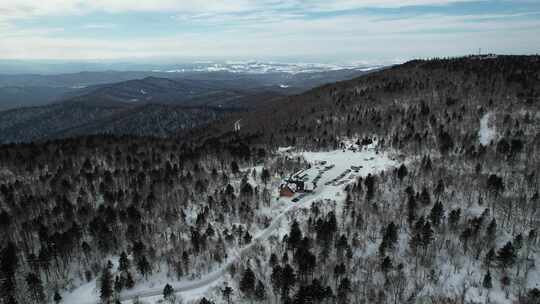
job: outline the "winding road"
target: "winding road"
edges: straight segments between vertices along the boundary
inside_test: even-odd
[[[364,169],[361,169],[359,176],[367,176],[368,173],[372,173],[378,169],[382,170],[389,166],[396,165],[390,160],[379,162],[374,158],[382,156],[373,154],[374,157],[370,158],[363,157],[361,152],[354,157],[354,163],[350,163],[351,159],[335,161],[336,166],[328,171],[324,171],[315,191],[304,197],[295,203],[291,202],[285,209],[272,220],[269,226],[253,237],[252,242],[239,250],[232,256],[218,269],[197,280],[171,283],[175,293],[179,294],[192,291],[208,286],[215,283],[225,275],[229,267],[234,263],[240,260],[243,255],[248,251],[252,249],[254,245],[266,239],[280,228],[282,219],[292,213],[298,210],[310,207],[312,202],[320,199],[331,198],[335,199],[336,192],[343,191],[344,187],[355,179],[348,179],[342,173],[352,165],[362,164]],[[143,291],[124,292],[119,299],[125,303],[136,298],[141,299],[158,296],[162,295],[164,286],[160,286],[147,289]],[[336,181],[329,176],[337,177],[335,178],[345,182],[338,185],[337,182],[327,184],[328,181]],[[99,301],[91,301],[83,304],[99,304]]]

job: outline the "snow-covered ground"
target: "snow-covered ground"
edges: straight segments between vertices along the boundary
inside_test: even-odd
[[[264,242],[272,235],[282,235],[288,232],[291,216],[302,209],[310,208],[313,202],[318,201],[339,205],[345,200],[344,189],[346,185],[355,181],[358,176],[364,177],[370,174],[375,174],[400,164],[385,153],[378,152],[373,145],[362,149],[353,150],[349,149],[321,152],[295,152],[293,147],[279,148],[279,153],[296,157],[301,156],[312,166],[304,171],[310,176],[320,176],[314,191],[304,195],[298,194],[291,198],[278,197],[278,191],[273,191],[273,196],[270,207],[263,207],[256,211],[260,215],[264,215],[272,219],[270,225],[264,229],[258,229],[255,224],[249,232],[254,236],[251,243],[243,248],[229,249],[227,261],[218,268],[196,280],[182,281],[175,281],[163,272],[154,274],[147,280],[139,283],[132,289],[122,293],[121,300],[125,303],[130,303],[132,299],[138,298],[149,304],[157,303],[162,297],[162,292],[166,283],[171,284],[179,296],[186,300],[195,300],[200,298],[214,287],[220,285],[227,274],[227,267],[237,261],[256,244]],[[64,303],[91,304],[98,303],[99,295],[96,285],[96,279],[68,293],[63,294]],[[249,172],[253,170],[260,173],[262,166],[244,169]],[[250,178],[249,183],[257,182]],[[113,264],[117,264],[117,260]]]
[[[491,124],[489,120],[493,117],[492,113],[487,113],[481,118],[480,123],[480,128],[478,133],[480,142],[483,145],[489,145],[492,140],[496,139],[497,135],[497,133],[495,127],[492,122]]]

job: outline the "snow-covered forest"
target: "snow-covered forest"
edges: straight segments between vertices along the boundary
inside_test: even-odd
[[[36,143],[0,146],[0,300],[2,304],[33,303],[397,303],[540,303],[540,171],[540,61],[538,57],[501,56],[492,58],[473,57],[414,61],[349,81],[327,85],[247,113],[237,113],[208,126],[180,133],[176,138],[119,137],[100,135]],[[314,190],[280,197],[281,184],[299,170],[316,185]],[[233,132],[233,123],[241,119],[242,126]]]

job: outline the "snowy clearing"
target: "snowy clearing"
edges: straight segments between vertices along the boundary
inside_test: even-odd
[[[299,210],[309,208],[314,201],[322,201],[340,205],[345,199],[344,191],[345,186],[356,181],[357,177],[364,177],[370,174],[377,174],[389,168],[400,164],[392,159],[385,153],[377,151],[373,145],[361,149],[347,149],[324,152],[294,152],[292,147],[280,148],[279,153],[292,157],[303,157],[311,166],[302,172],[311,177],[318,176],[317,186],[312,193],[301,193],[289,198],[279,197],[278,192],[274,193],[271,207],[261,208],[256,212],[269,216],[272,220],[269,226],[261,230],[254,227],[250,232],[254,236],[251,243],[241,249],[228,249],[228,260],[217,269],[195,280],[184,281],[175,281],[167,276],[165,271],[153,274],[148,280],[139,283],[132,289],[121,293],[122,303],[128,303],[132,300],[138,298],[148,303],[155,303],[161,299],[164,286],[168,283],[173,286],[176,294],[187,300],[196,300],[205,295],[209,289],[220,284],[227,271],[229,266],[236,262],[256,244],[263,242],[269,237],[276,234],[281,236],[287,232],[289,223],[288,218]],[[95,279],[68,293],[63,294],[64,303],[93,304],[99,302],[99,293]],[[257,166],[249,169],[260,171],[263,166]]]
[[[492,140],[496,139],[497,133],[495,127],[492,122],[490,125],[490,118],[493,116],[492,113],[487,113],[481,118],[480,123],[480,128],[478,134],[480,142],[483,145],[489,145]]]

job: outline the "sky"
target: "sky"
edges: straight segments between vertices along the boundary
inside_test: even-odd
[[[0,60],[143,60],[152,61],[210,59],[281,60],[296,60],[316,62],[388,62],[419,58],[465,55],[478,52],[481,47],[483,53],[534,54],[540,51],[540,0],[401,0],[147,0],[0,0]]]

